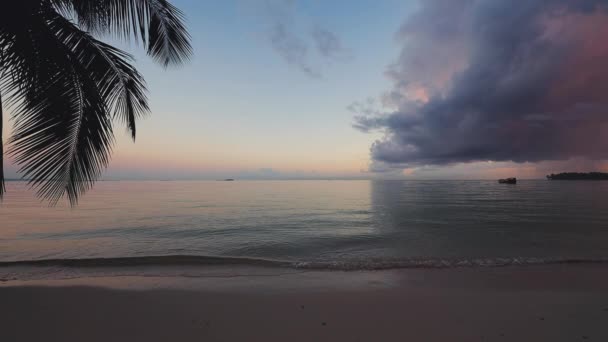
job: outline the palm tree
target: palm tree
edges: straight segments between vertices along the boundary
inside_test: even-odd
[[[14,124],[12,135],[8,140],[7,152],[19,166],[22,174],[37,191],[38,195],[54,204],[66,194],[71,204],[75,204],[81,194],[90,188],[108,164],[114,139],[113,124],[117,120],[125,124],[135,140],[136,120],[149,111],[145,81],[132,64],[132,56],[99,40],[100,35],[140,42],[153,59],[164,67],[183,63],[191,54],[190,37],[184,26],[184,17],[181,11],[165,0],[14,0],[0,12],[0,199],[5,192],[3,168],[2,125],[2,100],[11,111]]]

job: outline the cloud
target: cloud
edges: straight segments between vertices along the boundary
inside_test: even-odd
[[[278,22],[271,28],[269,37],[275,51],[288,63],[296,67],[306,74],[314,78],[320,77],[320,72],[311,67],[308,61],[308,48],[307,44],[291,31],[287,27],[284,23]]]
[[[380,130],[386,133],[370,147],[374,165],[404,167],[419,165],[440,165],[486,161],[536,162],[546,160],[565,160],[573,158],[608,159],[608,40],[608,6],[601,0],[555,1],[529,0],[515,3],[510,0],[421,0],[418,10],[403,23],[397,34],[402,50],[397,60],[387,68],[386,74],[393,83],[393,88],[382,96],[383,112],[358,111],[355,127],[364,131]]]
[[[312,30],[303,30],[298,27],[298,21],[304,19],[296,10],[297,1],[283,0],[268,0],[265,5],[270,24],[268,31],[268,38],[273,49],[290,65],[295,67],[312,78],[322,78],[321,65],[331,62],[349,61],[352,57],[351,51],[344,47],[338,36],[333,32],[317,24]],[[313,53],[316,49],[317,55]]]
[[[352,58],[352,53],[347,49],[343,46],[340,40],[336,35],[336,34],[324,28],[316,26],[311,34],[318,52],[322,56],[329,60],[340,61],[344,61],[348,60]]]

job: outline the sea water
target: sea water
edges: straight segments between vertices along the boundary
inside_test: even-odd
[[[0,265],[22,260],[26,264],[46,260],[47,265],[67,265],[80,262],[79,266],[116,265],[258,263],[296,268],[373,269],[412,267],[498,266],[504,265],[564,262],[603,262],[608,260],[608,181],[569,181],[523,180],[514,185],[499,184],[495,181],[329,180],[283,181],[237,181],[232,182],[212,181],[101,181],[73,207],[63,202],[53,207],[39,200],[24,182],[7,182],[7,196],[0,206]]]

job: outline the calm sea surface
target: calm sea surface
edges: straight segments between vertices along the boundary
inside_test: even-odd
[[[302,265],[330,265],[348,268],[383,268],[417,262],[467,263],[538,262],[557,259],[576,259],[591,260],[608,258],[608,181],[539,181],[521,181],[516,185],[506,185],[491,181],[241,181],[227,182],[211,181],[189,182],[185,181],[147,182],[110,181],[97,183],[74,209],[64,204],[51,208],[37,200],[23,182],[8,182],[8,195],[0,207],[0,261],[52,259],[136,257],[186,255],[277,260]]]

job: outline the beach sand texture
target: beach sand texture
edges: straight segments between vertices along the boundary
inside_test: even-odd
[[[2,341],[586,341],[608,341],[608,274],[604,265],[550,265],[546,266],[428,270],[421,269],[344,272],[315,271],[284,273],[257,270],[236,276],[182,277],[106,277],[27,281],[10,280],[0,283],[0,320]]]

